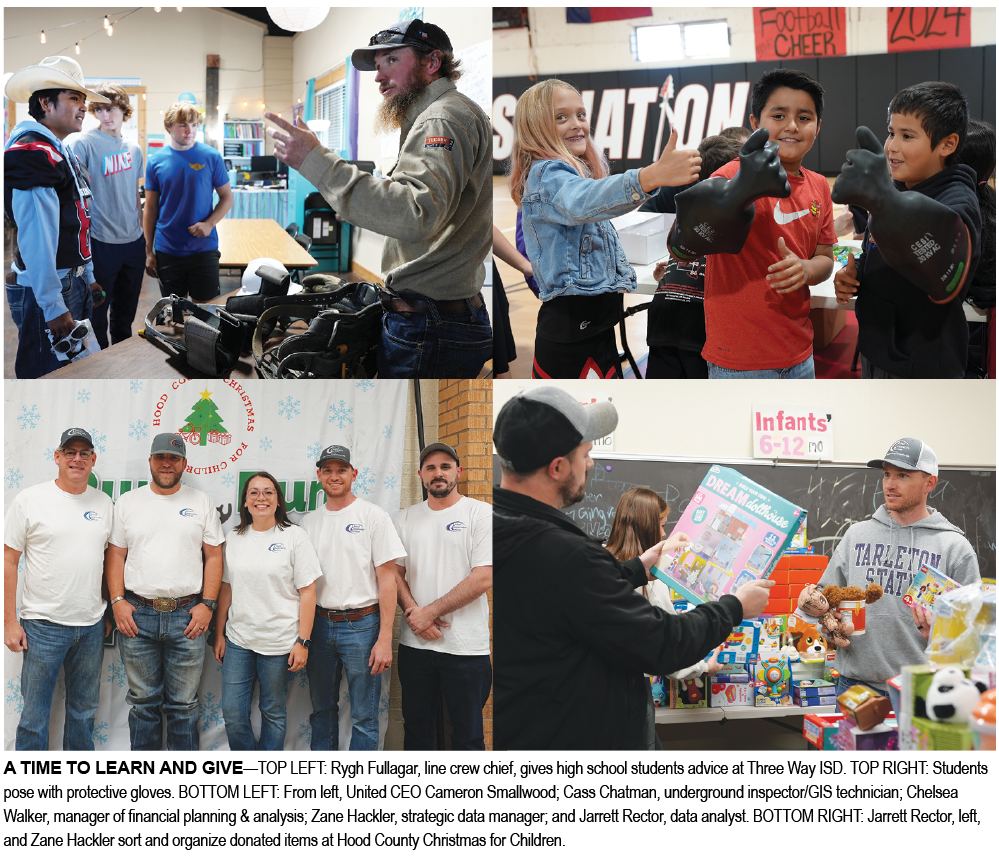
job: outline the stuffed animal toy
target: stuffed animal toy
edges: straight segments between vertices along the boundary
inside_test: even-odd
[[[814,626],[804,630],[797,636],[794,644],[799,656],[800,660],[811,661],[824,659],[828,649],[826,640]]]
[[[828,643],[833,649],[846,647],[850,645],[849,637],[854,633],[854,626],[850,621],[837,618],[836,610],[842,600],[865,600],[867,604],[877,601],[883,594],[882,588],[876,584],[870,584],[865,590],[858,587],[842,587],[831,585],[822,589],[816,584],[807,584],[798,597],[798,608],[789,620],[788,629],[803,631],[810,625],[820,627],[827,635]]]
[[[925,700],[927,717],[934,721],[965,724],[985,689],[984,683],[974,682],[966,678],[963,671],[955,667],[947,667],[935,673],[927,690]]]

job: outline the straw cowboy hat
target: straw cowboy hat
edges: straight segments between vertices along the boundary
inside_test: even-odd
[[[4,89],[6,97],[15,103],[26,103],[33,93],[46,89],[73,90],[84,94],[94,102],[110,104],[110,100],[83,86],[84,78],[80,65],[73,59],[63,56],[45,57],[39,65],[25,67],[14,73],[8,79]]]

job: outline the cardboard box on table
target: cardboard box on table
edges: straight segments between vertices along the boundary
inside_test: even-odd
[[[647,265],[669,255],[668,235],[675,219],[675,214],[657,213],[638,211],[611,219],[629,263],[636,265]]]
[[[709,676],[710,691],[709,706],[713,708],[729,706],[755,706],[755,685],[751,683],[732,683],[713,680]]]
[[[798,596],[806,584],[817,584],[828,564],[828,556],[786,552],[779,559],[770,575],[775,584],[771,589],[769,600],[764,612],[770,615],[788,615],[796,609]]]
[[[692,537],[691,547],[663,553],[652,569],[652,573],[692,603],[699,604],[733,593],[745,582],[767,577],[796,534],[807,513],[804,509],[782,498],[732,469],[712,465],[691,499],[672,533],[682,532]]]
[[[821,750],[837,750],[835,743],[835,737],[838,731],[838,724],[846,718],[841,714],[818,715],[814,714],[805,714],[803,720],[803,736],[811,744]]]
[[[708,687],[711,678],[706,674],[683,680],[670,679],[670,708],[677,709],[707,708],[709,694]]]

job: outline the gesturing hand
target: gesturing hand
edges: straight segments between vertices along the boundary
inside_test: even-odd
[[[769,273],[766,277],[770,287],[780,294],[791,293],[806,285],[806,276],[801,259],[787,248],[784,238],[780,237],[778,241],[778,252],[781,256],[780,260],[767,268]]]
[[[659,159],[653,164],[642,169],[639,174],[639,181],[644,191],[649,192],[662,186],[674,187],[687,185],[698,180],[701,162],[700,153],[695,149],[677,150],[678,131],[675,127],[671,132],[670,137]]]
[[[310,152],[316,147],[321,145],[317,136],[310,130],[299,125],[297,119],[294,125],[273,114],[267,111],[265,118],[280,128],[268,128],[267,132],[274,140],[275,156],[293,169],[298,170]]]
[[[851,251],[848,255],[848,263],[835,273],[834,280],[834,285],[837,303],[841,305],[847,305],[850,299],[855,297],[860,286],[857,277],[857,270],[854,256]]]

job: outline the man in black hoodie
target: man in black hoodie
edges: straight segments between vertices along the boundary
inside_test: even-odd
[[[648,581],[649,571],[667,542],[660,542],[638,557],[622,564],[559,510],[583,499],[592,441],[610,433],[617,426],[617,410],[607,401],[583,407],[570,393],[548,386],[524,390],[503,405],[495,422],[494,442],[502,467],[502,485],[494,489],[494,741],[496,749],[642,749],[649,684],[643,673],[670,673],[702,659],[744,619],[756,617],[766,606],[771,581],[753,581],[732,594],[675,617],[650,604],[635,589]]]
[[[939,219],[941,208],[926,201],[899,201],[915,191],[958,215],[968,234],[955,239],[954,261],[960,280],[955,291],[943,296],[932,295],[886,263],[889,248],[876,217],[865,233],[862,256],[855,262],[851,254],[847,265],[835,275],[837,300],[844,305],[855,293],[863,378],[963,378],[967,364],[968,328],[962,305],[980,257],[981,220],[976,193],[976,171],[956,161],[966,134],[969,113],[966,98],[956,86],[940,82],[926,82],[901,90],[888,107],[888,135],[883,148],[895,190],[887,186],[887,176],[859,175],[871,170],[884,173],[881,158],[858,170],[859,163],[844,166],[844,176],[851,170],[858,172],[856,187],[875,197],[883,181],[891,201],[874,200],[874,206],[889,203],[900,212],[882,221],[886,234],[901,227],[917,239],[912,250],[932,232],[923,228],[922,219]],[[945,258],[952,249],[948,243],[929,243],[925,257]],[[860,202],[838,195],[834,187],[833,199],[838,202]]]

